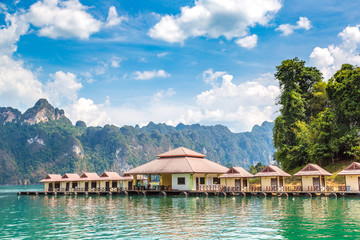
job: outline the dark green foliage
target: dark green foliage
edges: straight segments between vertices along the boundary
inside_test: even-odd
[[[323,165],[353,157],[360,157],[360,139],[359,135],[360,129],[360,69],[345,63],[340,70],[326,83],[321,80],[321,76],[315,68],[305,67],[305,63],[296,58],[292,60],[287,60],[277,67],[278,72],[275,75],[278,80],[282,91],[278,102],[281,106],[280,110],[281,114],[275,121],[273,140],[276,148],[275,157],[282,164],[285,169],[292,169],[310,162],[314,162]]]
[[[265,168],[265,164],[264,166],[261,162],[258,162],[255,166],[253,165],[250,166],[250,173],[255,175],[256,174],[261,171]]]

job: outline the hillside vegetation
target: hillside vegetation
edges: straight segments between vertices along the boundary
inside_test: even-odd
[[[180,124],[174,127],[163,124],[155,124],[151,122],[142,128],[129,126],[120,127],[109,125],[102,127],[87,127],[84,122],[79,121],[74,125],[66,117],[64,111],[54,108],[45,99],[41,99],[31,108],[24,113],[12,108],[0,108],[0,184],[13,184],[36,183],[48,173],[57,173],[61,174],[74,172],[93,171],[100,173],[105,170],[117,171],[121,173],[131,168],[155,159],[157,155],[170,149],[183,146],[205,154],[207,158],[226,166],[241,166],[248,168],[253,164],[260,162],[267,164],[271,161],[274,150],[272,143],[272,135],[273,123],[265,122],[260,126],[254,126],[251,132],[239,133],[234,133],[224,126],[218,125],[214,126],[188,125]]]
[[[280,106],[280,114],[275,121],[273,141],[276,149],[275,156],[277,160],[285,170],[292,172],[298,170],[307,163],[316,163],[330,170],[333,169],[337,171],[337,166],[345,167],[348,161],[358,160],[360,153],[360,68],[345,63],[328,81],[325,82],[320,71],[313,67],[306,67],[304,62],[296,58],[283,61],[281,65],[277,67],[276,78],[279,82],[281,93],[278,102]]]

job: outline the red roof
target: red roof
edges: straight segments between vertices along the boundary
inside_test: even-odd
[[[293,175],[296,176],[329,176],[333,175],[331,174],[316,164],[308,164],[302,169]]]
[[[158,154],[159,158],[132,169],[127,172],[129,174],[145,174],[178,173],[214,173],[218,174],[227,172],[228,168],[204,158],[206,156],[204,155],[182,147],[159,155]]]
[[[96,181],[101,180],[97,173],[94,173],[84,172],[80,177],[81,180],[84,181]]]
[[[286,177],[290,177],[291,175],[283,171],[283,170],[276,166],[268,165],[261,171],[254,176],[257,177],[274,177],[279,176]]]
[[[120,175],[116,172],[108,172],[104,171],[103,174],[100,175],[100,180],[121,180],[121,179]]]
[[[80,180],[80,176],[76,173],[67,173],[62,176],[62,181],[78,181]]]
[[[123,174],[120,178],[121,181],[132,181],[134,179],[133,175],[125,173],[126,174]],[[143,175],[137,175],[137,180],[147,180],[147,178]]]
[[[245,168],[239,167],[231,167],[226,173],[219,177],[222,178],[240,178],[253,177],[255,176],[244,169]]]
[[[175,149],[158,155],[159,158],[177,157],[183,157],[185,156],[190,157],[194,157],[205,158],[206,156],[202,154],[189,149],[182,147],[180,147]]]
[[[356,162],[351,163],[348,167],[347,167],[343,170],[336,175],[360,175],[360,163]]]
[[[45,178],[40,181],[41,182],[56,182],[61,181],[61,175],[59,174],[48,174]]]

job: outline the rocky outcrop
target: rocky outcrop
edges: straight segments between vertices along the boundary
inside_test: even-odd
[[[15,122],[15,123],[20,121],[21,117],[22,116],[20,111],[16,109],[9,107],[0,107],[0,124],[3,124],[7,122]]]
[[[61,110],[57,108],[54,108],[51,104],[50,105],[46,99],[41,99],[36,102],[36,103],[34,107],[28,109],[22,116],[22,118],[23,122],[31,124],[36,124],[42,122],[47,122],[51,120],[58,120],[63,117],[66,118],[64,112],[64,110]]]

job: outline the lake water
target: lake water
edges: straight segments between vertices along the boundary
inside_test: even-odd
[[[0,186],[0,239],[42,239],[46,238],[67,239],[119,238],[130,239],[236,239],[240,238],[249,239],[293,239],[316,238],[341,239],[360,239],[360,198],[310,198],[248,197],[207,197],[134,197],[112,196],[16,196],[18,191],[42,190],[41,186]]]

